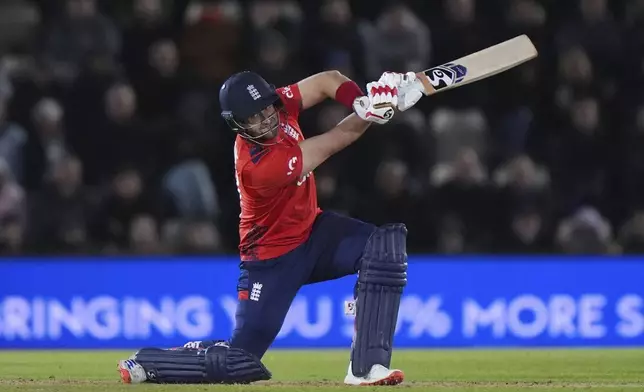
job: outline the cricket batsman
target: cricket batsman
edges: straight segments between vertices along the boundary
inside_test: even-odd
[[[344,382],[350,385],[393,385],[401,383],[405,377],[402,371],[390,368],[394,334],[402,291],[407,282],[406,226],[401,223],[391,223],[380,227],[319,209],[317,200],[314,170],[328,158],[356,141],[372,123],[385,124],[393,117],[396,108],[402,111],[414,105],[423,94],[409,87],[415,80],[415,74],[384,73],[379,81],[368,84],[365,94],[356,83],[336,71],[325,71],[285,87],[275,88],[254,72],[242,72],[232,75],[220,88],[222,116],[237,136],[234,148],[236,179],[241,204],[240,227],[240,276],[237,284],[238,300],[235,328],[229,340],[189,342],[182,347],[173,349],[143,348],[127,360],[119,361],[118,368],[122,381],[126,383],[242,384],[271,379],[272,374],[260,361],[279,333],[292,302],[301,286],[358,274],[355,290],[355,331],[348,370]],[[334,99],[354,112],[328,132],[305,140],[298,122],[298,114],[328,98]],[[399,97],[399,90],[408,92]]]

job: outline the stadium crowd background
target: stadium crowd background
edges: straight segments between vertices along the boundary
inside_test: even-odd
[[[385,70],[421,70],[462,56],[526,32],[539,48],[540,58],[511,72],[428,99],[385,126],[373,126],[364,138],[320,168],[316,173],[321,206],[379,224],[396,220],[408,224],[410,252],[461,253],[634,253],[644,248],[644,0],[363,0],[257,1],[123,0],[4,0],[0,5],[0,239],[3,254],[236,253],[239,206],[233,174],[233,135],[219,116],[218,87],[229,74],[244,69],[254,69],[276,85],[287,85],[318,71],[335,68],[364,85]],[[331,102],[302,114],[302,128],[308,136],[328,130],[348,113],[339,105]]]

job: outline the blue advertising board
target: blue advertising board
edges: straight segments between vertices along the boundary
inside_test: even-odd
[[[644,346],[644,259],[600,258],[518,258],[514,259],[409,257],[409,281],[401,303],[395,341],[397,347],[420,348],[433,347],[629,346]],[[85,259],[17,259],[0,261],[0,348],[135,348],[143,346],[171,347],[190,340],[229,337],[234,324],[238,260],[233,258],[146,258],[136,259],[89,258]],[[351,298],[355,277],[350,277],[304,287],[294,302],[274,346],[287,348],[328,347],[349,348],[354,320],[344,314],[344,301]]]

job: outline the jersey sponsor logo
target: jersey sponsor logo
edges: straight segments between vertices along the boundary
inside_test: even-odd
[[[247,88],[247,90],[253,99],[253,100],[257,100],[261,98],[261,95],[254,85],[248,85]]]
[[[297,157],[292,157],[289,161],[288,163],[288,167],[289,171],[287,172],[287,176],[290,176],[295,170],[295,166],[297,162],[298,158]]]
[[[290,99],[294,98],[294,95],[290,87],[288,85],[287,87],[283,87],[282,91],[285,96]]]
[[[438,90],[451,86],[462,81],[467,73],[467,68],[461,65],[449,63],[429,69],[424,72],[430,82],[435,89]]]

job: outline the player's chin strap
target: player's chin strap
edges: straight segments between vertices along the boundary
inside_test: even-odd
[[[366,245],[361,262],[356,295],[356,333],[351,358],[353,375],[357,377],[365,377],[376,363],[389,368],[391,360],[393,345],[393,338],[397,321],[400,301],[403,290],[407,282],[407,263],[406,244],[407,228],[402,224],[390,224],[378,228],[372,235]]]
[[[237,131],[240,135],[242,137],[254,143],[262,145],[268,145],[260,142],[261,139],[278,128],[279,126],[279,111],[275,109],[275,112],[268,117],[264,119],[259,123],[245,126],[238,123],[234,119],[238,126]],[[261,128],[265,124],[271,125],[269,124],[273,123],[274,125],[263,132],[255,136],[250,135],[248,131]]]

